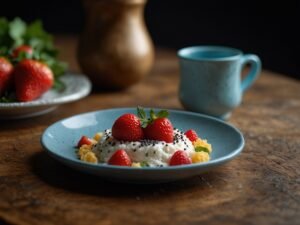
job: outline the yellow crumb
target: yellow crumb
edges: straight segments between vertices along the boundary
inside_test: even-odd
[[[103,132],[98,132],[98,134],[97,132],[93,138],[95,140],[98,142],[103,135]]]
[[[80,158],[82,158],[84,154],[85,154],[90,151],[91,151],[91,149],[92,145],[82,145],[79,149],[77,153]]]
[[[208,153],[203,151],[199,152],[195,152],[192,157],[192,161],[193,163],[197,163],[206,162],[210,160],[210,157]]]
[[[90,139],[92,143],[90,144],[93,145],[98,143],[97,140],[93,139]]]
[[[208,143],[207,140],[203,139],[203,140],[199,138],[194,142],[193,143],[193,144],[195,148],[198,147],[203,147],[207,149],[208,149],[209,153],[213,152],[212,151],[212,147],[211,144]]]
[[[141,165],[138,161],[137,163],[133,162],[131,166],[132,167],[140,168],[141,166]]]
[[[81,159],[83,161],[91,163],[97,163],[98,161],[98,160],[94,152],[90,151],[88,152],[86,152]]]

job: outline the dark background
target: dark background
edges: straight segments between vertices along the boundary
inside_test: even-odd
[[[177,49],[187,46],[209,44],[230,46],[242,49],[246,53],[253,53],[257,54],[261,57],[264,68],[285,74],[295,78],[300,79],[300,58],[298,53],[300,49],[300,36],[298,31],[300,27],[300,1],[260,1],[256,0],[252,1],[234,1],[230,0],[224,1],[211,0],[207,1],[199,0],[149,0],[146,6],[145,13],[145,21],[156,46],[159,46]],[[45,27],[49,32],[58,33],[78,34],[82,29],[84,22],[84,14],[80,0],[62,1],[64,0],[38,1],[29,0],[25,1],[6,1],[5,5],[1,4],[0,15],[11,19],[18,16],[27,21],[31,21],[39,18],[42,19]]]

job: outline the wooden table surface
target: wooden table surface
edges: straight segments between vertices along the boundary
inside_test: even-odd
[[[0,121],[0,224],[33,225],[68,224],[72,225],[121,224],[233,224],[257,225],[276,224],[288,225],[300,224],[300,157],[300,82],[268,71],[263,71],[255,85],[245,94],[242,105],[234,111],[229,121],[243,132],[246,142],[244,150],[238,158],[215,170],[188,180],[173,183],[153,185],[135,185],[112,183],[93,176],[79,173],[62,165],[51,158],[44,152],[40,143],[41,134],[45,128],[60,119],[84,112],[109,108],[141,105],[174,109],[182,109],[177,97],[178,75],[178,66],[175,51],[156,51],[156,60],[153,70],[145,80],[127,90],[120,92],[94,92],[82,100],[61,106],[51,113],[34,118],[12,121]],[[74,53],[77,39],[65,37],[56,39],[61,51],[61,58],[69,62],[73,71],[78,71]]]

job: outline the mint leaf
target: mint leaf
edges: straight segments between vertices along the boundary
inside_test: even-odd
[[[143,108],[139,106],[137,108],[137,114],[139,118],[141,123],[141,127],[144,128],[146,128],[148,124],[148,120],[145,112]]]
[[[169,114],[170,113],[166,110],[163,110],[159,111],[156,115],[153,109],[150,109],[149,113],[150,115],[150,117],[148,118],[143,108],[141,107],[137,107],[137,114],[141,122],[142,129],[143,128],[145,128],[155,120],[158,118],[166,118]]]
[[[142,119],[146,118],[146,114],[143,108],[139,106],[137,108],[137,113],[138,117]]]
[[[157,115],[158,118],[165,118],[169,116],[169,112],[166,110],[162,110],[158,112]]]
[[[157,118],[153,110],[154,109],[150,109],[150,119],[149,123],[150,123]]]
[[[208,149],[205,147],[199,146],[198,145],[195,149],[196,152],[200,152],[203,151],[209,153],[210,153]]]
[[[141,167],[149,167],[149,164],[145,161],[143,161],[140,163]]]

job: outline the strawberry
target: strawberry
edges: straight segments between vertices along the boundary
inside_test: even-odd
[[[194,130],[190,129],[191,130],[187,130],[185,133],[186,137],[192,142],[194,142],[198,139],[198,135],[197,134]]]
[[[165,142],[169,143],[173,142],[174,139],[174,135],[173,126],[169,119],[165,118],[169,115],[168,111],[164,110],[159,111],[156,115],[152,109],[150,111],[150,118],[146,118],[146,115],[143,109],[139,108],[138,109],[138,114],[141,119],[144,132],[145,138],[151,140],[165,141]]]
[[[34,54],[33,53],[33,50],[31,46],[27,45],[22,45],[18,47],[13,50],[12,55],[13,58],[17,58],[21,52],[24,52],[30,55]]]
[[[4,92],[4,91],[8,89],[13,78],[12,77],[13,67],[11,63],[5,58],[4,57],[0,57],[0,97]]]
[[[125,114],[121,116],[114,122],[112,129],[112,135],[115,139],[125,141],[137,141],[143,139],[144,136],[140,121],[138,117],[136,115],[132,114]]]
[[[50,68],[45,64],[39,61],[30,59],[25,59],[15,66],[14,73],[15,84],[16,92],[16,96],[19,101],[25,102],[33,100],[38,98],[52,87],[54,78],[53,74]]]
[[[148,139],[153,140],[164,141],[168,143],[174,142],[173,141],[174,137],[173,131],[173,127],[170,121],[166,118],[157,118],[144,129],[145,137]]]
[[[131,166],[132,163],[131,160],[128,155],[124,149],[119,149],[117,150],[116,150],[109,160],[108,163],[109,165],[126,166]]]
[[[82,147],[81,146],[85,144],[86,145],[91,145],[92,143],[91,139],[90,139],[86,136],[82,136],[77,145],[78,148]]]
[[[187,164],[191,164],[192,162],[191,160],[186,153],[187,152],[181,151],[183,150],[179,150],[175,152],[171,158],[169,162],[169,165],[172,166]]]

